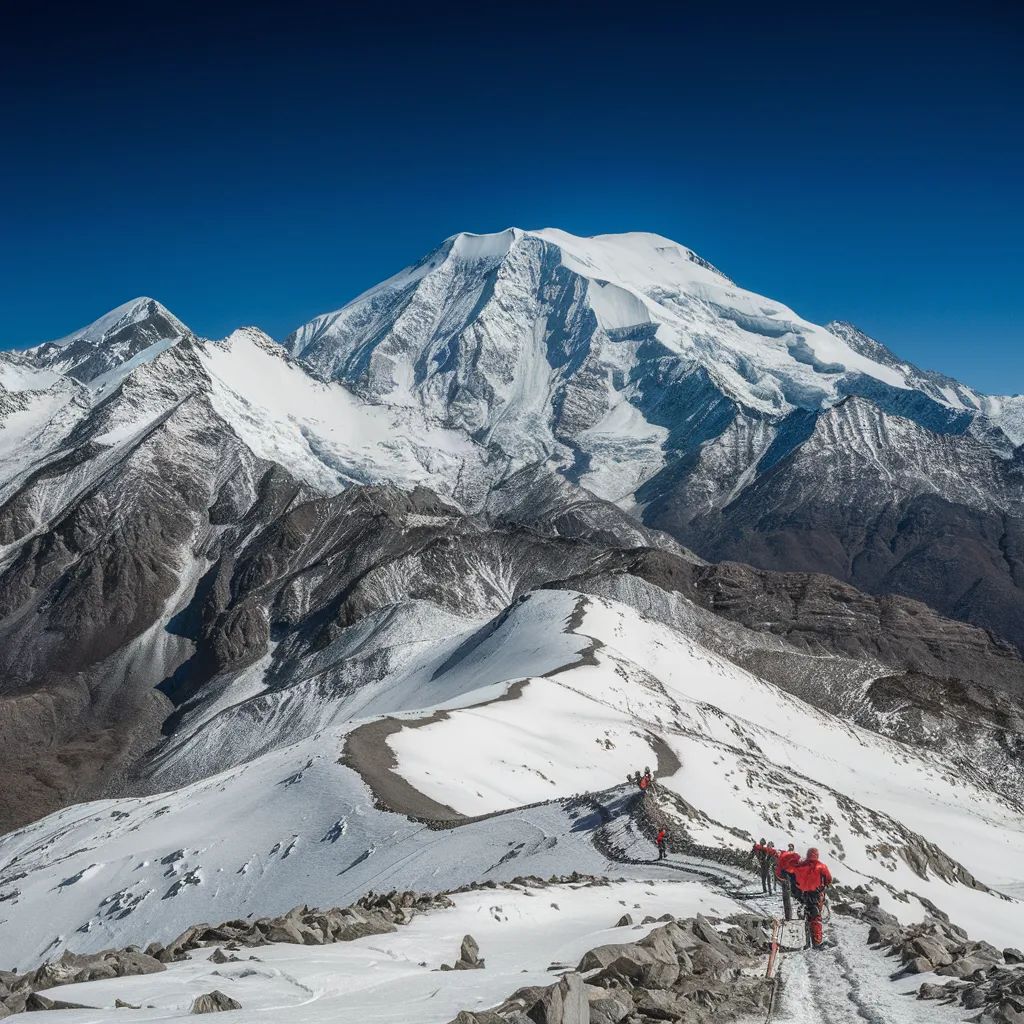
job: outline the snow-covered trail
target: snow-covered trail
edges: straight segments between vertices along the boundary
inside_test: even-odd
[[[922,981],[933,980],[931,976],[912,975],[897,981],[890,980],[890,975],[900,967],[898,962],[869,947],[866,941],[868,925],[856,920],[833,917],[826,926],[826,935],[837,945],[824,951],[790,951],[783,954],[778,969],[778,994],[769,1024],[938,1024],[964,1021],[971,1011],[916,999],[916,992]]]

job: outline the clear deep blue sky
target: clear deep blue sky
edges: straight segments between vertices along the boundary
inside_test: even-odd
[[[1024,391],[1022,299],[1022,15],[1011,5],[976,2],[929,12],[824,12],[825,4],[775,11],[773,5],[541,4],[392,7],[358,14],[296,1],[271,9],[256,3],[191,14],[186,5],[69,5],[9,13],[0,45],[4,145],[0,168],[0,345],[22,345],[61,335],[137,294],[158,297],[200,334],[218,338],[241,323],[255,323],[277,337],[410,263],[454,231],[554,225],[579,234],[650,229],[689,245],[747,287],[785,301],[810,319],[849,318],[908,358],[992,392]]]

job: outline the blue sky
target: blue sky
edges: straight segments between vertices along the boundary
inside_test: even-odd
[[[297,1],[286,6],[218,4],[215,13],[173,5],[59,5],[15,14],[0,46],[6,141],[0,168],[0,345],[22,345],[63,334],[137,294],[155,295],[202,335],[219,337],[241,323],[255,323],[278,337],[411,262],[453,232],[554,225],[580,234],[653,230],[689,245],[745,286],[780,299],[813,320],[850,319],[906,357],[992,392],[1024,391],[1024,339],[1021,325],[1024,135],[1020,129],[1022,16],[1010,6],[977,2],[919,13],[823,12],[822,6],[722,5],[710,12],[679,5],[459,5],[358,14]]]

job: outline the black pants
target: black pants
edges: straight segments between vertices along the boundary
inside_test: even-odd
[[[762,889],[764,893],[773,893],[775,882],[774,873],[771,861],[767,858],[762,862],[760,866]]]
[[[658,859],[661,860],[666,859],[667,855],[667,843],[659,843],[658,846]]]
[[[793,919],[792,891],[790,879],[784,874],[778,881],[779,888],[781,889],[784,912],[784,918],[788,921]]]
[[[804,908],[804,918],[813,945],[817,946],[821,944],[823,937],[822,914],[823,895],[820,890],[805,892],[797,889],[793,892]]]

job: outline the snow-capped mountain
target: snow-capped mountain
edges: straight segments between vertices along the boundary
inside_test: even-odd
[[[197,336],[153,299],[134,300],[65,339],[0,357],[0,775],[0,828],[22,827],[0,842],[0,945],[26,967],[48,952],[162,938],[202,918],[273,912],[382,884],[441,888],[523,872],[609,871],[648,847],[618,785],[627,770],[656,762],[664,785],[660,808],[695,851],[742,850],[765,831],[823,845],[850,880],[869,882],[891,906],[938,907],[972,930],[1009,942],[1024,882],[1016,871],[1024,829],[1024,715],[1021,399],[989,397],[906,363],[847,324],[813,325],[779,304],[743,290],[691,251],[655,235],[575,237],[514,229],[491,236],[456,235],[418,264],[278,343],[251,327],[214,342]]]
[[[317,318],[286,339],[288,349],[319,375],[345,382],[372,401],[415,405],[515,462],[542,460],[570,479],[710,557],[744,559],[766,568],[822,570],[876,593],[893,591],[915,597],[1024,645],[1024,567],[1021,562],[1023,398],[984,396],[952,379],[911,365],[846,322],[817,327],[777,302],[744,290],[686,248],[656,235],[634,234],[577,238],[558,230],[510,230],[492,235],[456,235],[424,259],[336,311]],[[916,565],[947,528],[904,545],[904,553],[878,561],[867,554],[891,542],[898,527],[922,505],[945,523],[964,523],[964,545],[980,552],[951,585],[941,574]],[[814,498],[815,513],[759,524],[747,510],[775,512],[787,500],[773,491],[795,475]],[[841,525],[853,515],[859,517],[851,536]],[[841,468],[826,470],[820,455],[837,460]]]

